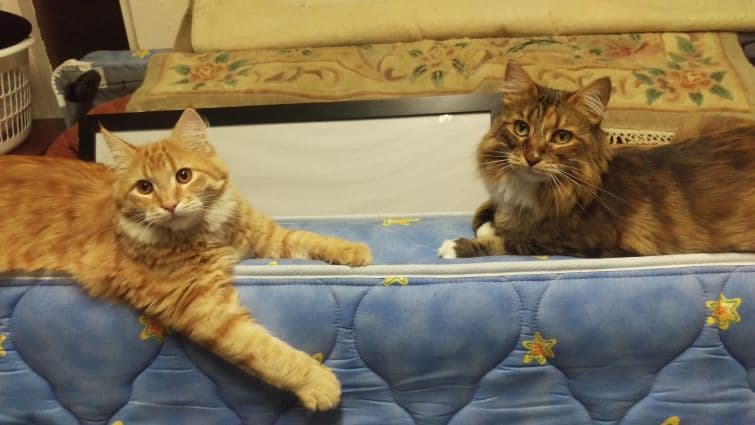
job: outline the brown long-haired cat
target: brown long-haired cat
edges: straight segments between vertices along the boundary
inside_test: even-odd
[[[136,148],[103,129],[102,133],[114,158],[113,170],[94,163],[38,157],[0,156],[0,271],[56,270],[70,273],[90,295],[124,302],[142,311],[273,386],[294,392],[306,409],[324,410],[336,407],[340,398],[340,384],[332,371],[313,358],[269,334],[242,305],[232,280],[232,267],[243,257],[316,259],[336,264],[359,266],[371,263],[371,253],[366,245],[283,228],[254,209],[235,190],[224,167],[209,143],[205,123],[193,109],[184,111],[169,139]]]
[[[504,109],[478,147],[478,167],[491,198],[477,209],[473,221],[476,238],[445,241],[437,253],[444,258],[511,254],[518,255],[623,256],[673,254],[699,252],[732,252],[755,251],[755,124],[743,122],[727,125],[716,124],[671,144],[654,147],[626,147],[611,149],[600,124],[610,96],[611,85],[609,78],[601,78],[574,92],[559,91],[536,85],[519,65],[510,61],[505,74]]]

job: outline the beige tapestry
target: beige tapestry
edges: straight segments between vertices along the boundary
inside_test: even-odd
[[[288,103],[385,98],[497,91],[501,87],[506,62],[515,59],[541,84],[562,89],[574,89],[595,78],[610,75],[614,87],[605,123],[624,128],[673,130],[691,112],[721,113],[753,116],[755,101],[755,70],[744,57],[733,33],[643,33],[639,34],[557,36],[550,37],[467,39],[380,44],[358,46],[211,52],[207,53],[167,53],[155,55],[150,62],[144,84],[133,96],[126,110],[131,111]]]
[[[190,42],[194,52],[310,46],[342,46],[372,43],[407,42],[429,39],[440,40],[464,37],[476,38],[513,36],[520,37],[547,34],[602,34],[656,32],[748,31],[755,27],[755,8],[752,0],[544,0],[528,1],[506,0],[386,0],[359,1],[344,0],[192,0]]]

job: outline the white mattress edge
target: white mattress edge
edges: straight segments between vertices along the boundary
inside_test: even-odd
[[[429,213],[425,212],[399,212],[392,213],[366,214],[308,215],[278,216],[272,216],[273,219],[280,222],[287,221],[297,221],[304,220],[308,221],[315,220],[329,220],[333,219],[344,220],[357,219],[361,220],[366,219],[381,221],[387,218],[424,218],[447,217],[457,217],[466,216],[470,217],[470,231],[471,229],[471,218],[469,212],[460,212],[456,211],[442,212],[433,212]]]
[[[284,265],[266,264],[256,265],[240,264],[234,267],[235,279],[329,279],[333,278],[346,279],[400,277],[452,278],[520,275],[606,272],[638,270],[676,269],[694,267],[722,267],[755,265],[755,254],[745,253],[730,253],[710,254],[703,253],[676,255],[639,257],[515,261],[497,261],[478,263],[421,264],[395,265],[375,265],[356,268],[323,264],[290,264]],[[0,272],[0,280],[29,281],[50,281],[71,278],[63,273],[42,271],[31,273]],[[0,283],[0,288],[7,285]]]
[[[333,278],[366,278],[399,276],[404,277],[421,277],[446,278],[565,273],[584,273],[609,271],[673,269],[693,267],[736,266],[755,265],[755,254],[726,253],[716,254],[702,254],[675,255],[640,257],[604,258],[527,261],[501,261],[478,263],[422,264],[398,265],[375,265],[356,268],[323,264],[289,265],[236,265],[234,272],[237,279],[300,279]]]

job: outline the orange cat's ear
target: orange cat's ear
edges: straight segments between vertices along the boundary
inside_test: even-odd
[[[609,77],[604,77],[592,82],[585,87],[573,94],[568,100],[568,104],[584,113],[588,118],[592,125],[596,125],[601,121],[610,99],[611,87],[611,82]]]
[[[171,138],[178,140],[190,149],[199,152],[212,152],[212,148],[209,141],[206,123],[198,113],[193,109],[189,108],[183,112],[175,126]]]
[[[504,100],[504,104],[509,100],[532,98],[536,98],[538,94],[537,87],[534,82],[519,64],[512,60],[507,63],[503,88]]]
[[[124,170],[128,167],[132,160],[136,149],[130,144],[109,132],[108,130],[101,126],[100,127],[100,131],[104,139],[113,158],[116,170]]]

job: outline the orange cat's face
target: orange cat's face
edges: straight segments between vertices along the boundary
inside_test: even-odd
[[[176,231],[185,231],[201,225],[211,225],[213,220],[221,219],[228,214],[227,206],[223,201],[227,191],[228,172],[208,144],[206,126],[194,110],[187,110],[179,120],[170,138],[155,143],[138,147],[132,146],[103,129],[102,133],[113,155],[116,180],[114,197],[117,209],[121,216],[122,224],[131,229],[134,235],[144,239],[145,233],[154,228],[166,228]]]
[[[610,96],[610,81],[606,78],[598,79],[577,92],[564,92],[536,85],[518,64],[512,62],[507,66],[504,90],[504,108],[481,143],[478,152],[479,168],[491,192],[501,191],[500,185],[512,185],[526,192],[513,195],[521,205],[534,206],[534,197],[542,188],[558,190],[563,194],[575,186],[591,185],[600,172],[601,165],[605,162],[607,145],[601,136],[600,123]]]

